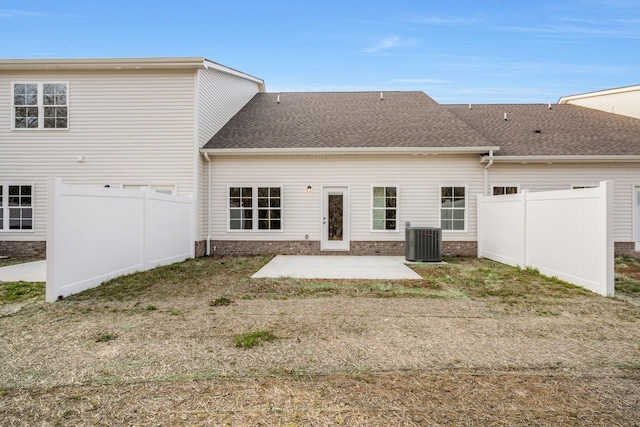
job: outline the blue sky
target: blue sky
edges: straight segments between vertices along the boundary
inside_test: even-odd
[[[515,1],[461,0],[419,1],[301,0],[149,1],[145,0],[75,1],[0,1],[0,58],[38,58],[200,56],[264,79],[269,91],[359,91],[422,90],[441,103],[554,103],[562,96],[610,88],[640,84],[640,0],[557,0]]]

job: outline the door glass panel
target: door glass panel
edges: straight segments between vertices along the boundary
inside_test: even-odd
[[[328,194],[328,240],[333,241],[343,241],[343,194]]]

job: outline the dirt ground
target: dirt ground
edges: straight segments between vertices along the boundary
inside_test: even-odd
[[[257,258],[199,260],[117,280],[92,291],[52,304],[31,300],[21,302],[20,310],[5,310],[0,320],[0,425],[565,425],[640,426],[640,307],[628,298],[603,298],[529,271],[514,269],[484,260],[452,260],[446,266],[415,266],[423,281],[373,282],[369,281],[251,280],[249,276],[268,260]],[[250,348],[238,347],[238,337],[265,330],[277,338]]]

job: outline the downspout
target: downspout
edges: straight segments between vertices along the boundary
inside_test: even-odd
[[[489,158],[490,158],[489,162],[484,169],[484,192],[485,196],[489,196],[490,194],[489,187],[489,183],[488,176],[489,178],[489,173],[488,169],[493,165],[494,158],[493,160],[493,150],[490,150],[489,154]]]
[[[212,164],[210,156],[205,151],[204,156],[208,163],[208,174],[207,197],[207,205],[208,203],[207,212],[207,228],[206,251],[206,256],[211,256],[211,212],[212,208],[211,195],[211,184]]]

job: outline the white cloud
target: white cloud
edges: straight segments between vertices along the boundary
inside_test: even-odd
[[[427,78],[416,78],[414,79],[395,79],[391,80],[394,82],[405,83],[448,83],[444,80],[442,80]]]
[[[410,22],[419,24],[436,25],[466,25],[479,22],[477,18],[461,17],[451,17],[433,16],[429,16],[414,14],[410,14],[405,18],[401,20],[406,22]]]
[[[0,18],[14,18],[19,17],[42,16],[46,16],[46,14],[36,12],[20,10],[14,10],[0,9]]]
[[[391,36],[380,39],[375,45],[363,49],[363,52],[368,53],[375,53],[392,49],[403,47],[409,47],[417,45],[417,40],[405,39],[399,36]]]
[[[4,9],[0,9],[0,18],[8,18],[43,17],[73,17],[77,15],[62,14],[45,12],[39,12],[23,10]]]

